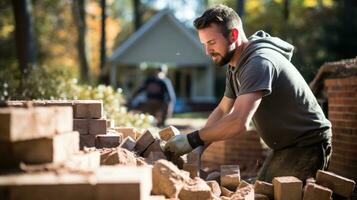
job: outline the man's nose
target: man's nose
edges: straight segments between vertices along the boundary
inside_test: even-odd
[[[209,56],[212,50],[211,51],[211,47],[210,49],[207,45],[205,48],[206,54],[207,55]]]

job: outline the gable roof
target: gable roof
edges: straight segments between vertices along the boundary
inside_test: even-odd
[[[174,17],[168,9],[161,11],[153,17],[131,36],[118,48],[114,52],[108,59],[108,61],[115,64],[134,65],[138,65],[145,62],[152,63],[169,63],[175,66],[206,66],[211,64],[211,60],[205,55],[205,52],[197,36]]]

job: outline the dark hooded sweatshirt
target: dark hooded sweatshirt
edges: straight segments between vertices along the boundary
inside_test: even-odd
[[[325,117],[321,108],[309,87],[299,72],[290,61],[291,59],[294,47],[288,43],[276,37],[272,37],[268,34],[262,31],[258,31],[249,38],[249,44],[243,52],[240,59],[235,67],[229,66],[227,70],[225,96],[234,99],[239,96],[245,94],[258,91],[263,91],[263,98],[256,112],[253,117],[253,121],[256,128],[261,137],[269,147],[276,150],[285,148],[291,146],[303,146],[312,145],[324,141],[331,141],[331,124]]]

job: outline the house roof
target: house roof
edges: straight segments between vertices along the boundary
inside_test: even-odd
[[[150,63],[168,63],[178,67],[183,66],[206,66],[212,63],[210,60],[205,54],[205,52],[195,33],[191,31],[177,19],[173,16],[169,10],[163,10],[154,16],[129,38],[118,48],[114,52],[108,59],[108,61],[114,64],[133,65],[138,65],[145,62]]]
[[[328,62],[324,64],[323,65],[319,70],[313,81],[310,82],[310,87],[312,91],[313,91],[315,95],[320,96],[320,94],[324,87],[324,81],[325,79],[334,78],[341,78],[345,77],[356,76],[357,74],[357,57],[353,59],[347,59],[335,62]]]

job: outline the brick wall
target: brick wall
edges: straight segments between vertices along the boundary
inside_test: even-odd
[[[267,148],[265,144],[261,143],[260,139],[256,131],[249,131],[245,133],[235,137],[226,141],[217,142],[213,144],[203,153],[202,160],[202,165],[207,168],[211,170],[215,169],[219,169],[219,166],[225,164],[239,164],[240,168],[241,177],[244,178],[255,177],[263,162],[266,156],[267,152]]]
[[[351,77],[343,78],[327,79],[324,83],[328,101],[328,117],[332,124],[333,136],[332,144],[333,150],[329,170],[343,176],[353,179],[357,182],[357,76],[353,76]]]

